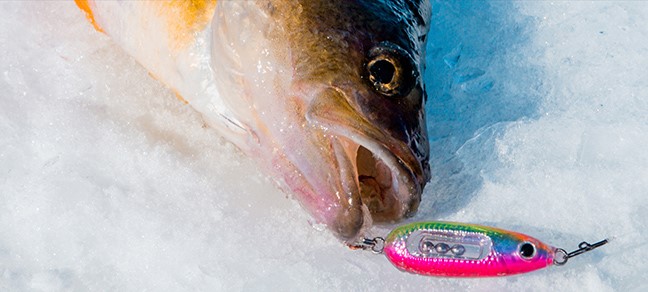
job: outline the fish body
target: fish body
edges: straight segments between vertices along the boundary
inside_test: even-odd
[[[557,249],[527,235],[497,228],[479,225],[449,222],[421,222],[408,224],[393,230],[385,240],[384,252],[388,259],[398,268],[409,272],[431,276],[458,277],[469,277],[502,276],[528,272],[547,267],[553,264]]]
[[[430,179],[429,154],[424,107],[426,95],[421,77],[424,67],[424,50],[432,5],[426,0],[304,0],[208,1],[200,0],[140,1],[108,1],[74,0],[97,30],[107,34],[156,78],[176,92],[179,98],[200,112],[207,123],[247,155],[254,158],[264,172],[273,177],[280,187],[295,197],[318,222],[324,223],[343,241],[357,240],[373,222],[393,222],[416,212],[425,183]]]

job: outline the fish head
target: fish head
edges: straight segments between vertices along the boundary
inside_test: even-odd
[[[288,193],[292,194],[307,208],[317,221],[325,224],[341,239],[348,242],[357,240],[373,222],[393,222],[412,215],[418,207],[423,189],[430,177],[429,152],[424,106],[426,95],[422,78],[425,42],[431,10],[429,1],[405,0],[386,0],[270,1],[221,1],[213,25],[213,66],[224,68],[227,73],[221,76],[220,92],[228,97],[237,123],[252,137],[238,146],[254,156]]]

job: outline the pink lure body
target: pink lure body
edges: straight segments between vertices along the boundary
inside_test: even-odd
[[[383,252],[392,263],[401,270],[413,273],[431,276],[460,277],[478,277],[501,276],[523,273],[547,267],[553,263],[556,248],[549,246],[534,238],[520,233],[479,225],[448,222],[424,222],[404,225],[392,231],[385,240]]]

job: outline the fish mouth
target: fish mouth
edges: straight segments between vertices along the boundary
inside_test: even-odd
[[[334,145],[335,157],[339,166],[341,161],[350,161],[351,165],[339,168],[342,178],[349,178],[344,173],[349,172],[353,173],[352,181],[342,181],[342,185],[352,185],[356,187],[355,193],[359,194],[360,200],[355,202],[362,205],[369,213],[369,217],[365,216],[365,220],[372,220],[367,224],[376,223],[391,223],[409,216],[418,206],[421,191],[411,170],[403,165],[402,161],[394,155],[384,146],[363,137],[357,137],[353,140],[347,136],[338,135],[332,143]],[[349,224],[344,222],[337,223],[344,226]]]
[[[330,91],[317,98],[312,105],[308,117],[309,121],[319,125],[326,130],[332,150],[331,157],[335,162],[337,177],[335,194],[324,199],[332,200],[330,206],[336,206],[336,212],[331,213],[329,218],[323,218],[329,226],[345,242],[356,242],[373,223],[392,223],[413,215],[417,209],[420,202],[422,190],[425,183],[422,166],[405,143],[389,136],[360,116],[349,104],[339,91]]]

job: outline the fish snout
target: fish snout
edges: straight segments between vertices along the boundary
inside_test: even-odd
[[[371,123],[349,104],[343,92],[333,89],[328,89],[313,100],[307,115],[308,122],[316,125],[315,129],[325,129],[323,135],[327,136],[335,166],[339,186],[333,199],[338,209],[333,217],[326,220],[330,228],[342,239],[348,242],[356,241],[372,223],[387,223],[396,222],[415,213],[420,202],[423,188],[429,177],[429,168],[427,164],[427,144],[425,144],[425,159],[421,159],[410,140],[405,141],[395,138],[386,131]],[[427,143],[426,135],[422,135],[424,142]]]

